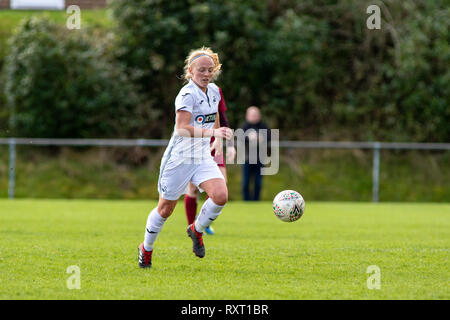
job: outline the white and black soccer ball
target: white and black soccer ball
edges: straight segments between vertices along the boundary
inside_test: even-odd
[[[305,209],[305,202],[302,196],[297,191],[291,190],[284,190],[276,195],[273,201],[273,211],[276,216],[281,220],[285,222],[292,222],[297,220],[302,217]]]

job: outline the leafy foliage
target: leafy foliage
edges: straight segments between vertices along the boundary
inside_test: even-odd
[[[449,9],[444,0],[430,1],[375,1],[381,8],[381,30],[369,30],[366,26],[368,2],[352,0],[298,0],[267,1],[211,0],[204,2],[189,0],[116,0],[111,2],[114,21],[114,33],[69,32],[44,21],[26,20],[11,40],[11,47],[0,84],[6,91],[8,105],[16,108],[16,134],[33,136],[74,137],[116,136],[161,138],[170,135],[173,123],[174,98],[183,83],[181,79],[184,60],[191,49],[207,46],[218,52],[223,64],[223,72],[217,83],[223,89],[229,110],[228,116],[234,128],[242,122],[246,108],[251,105],[260,105],[266,122],[272,127],[280,128],[283,139],[334,139],[400,141],[450,141],[450,91]],[[0,108],[0,126],[6,126],[9,108]]]
[[[17,32],[11,39],[11,49],[5,63],[5,90],[8,103],[14,110],[16,135],[34,137],[82,137],[87,138],[125,135],[136,115],[135,109],[139,102],[132,85],[118,65],[108,60],[101,44],[96,45],[85,34],[64,29],[43,19],[31,18],[23,22]]]
[[[161,122],[166,123],[172,121],[173,100],[182,83],[175,75],[181,75],[184,59],[191,49],[206,45],[219,52],[224,70],[217,83],[223,88],[229,108],[229,118],[235,127],[241,122],[246,108],[253,104],[261,106],[267,122],[281,129],[284,137],[301,138],[331,138],[342,137],[366,140],[421,140],[446,141],[450,137],[448,126],[448,59],[450,51],[448,45],[448,10],[443,2],[410,1],[377,3],[382,9],[382,30],[369,30],[366,26],[368,4],[360,1],[332,0],[312,1],[226,1],[212,0],[201,3],[187,0],[161,1],[118,0],[113,2],[114,14],[118,23],[119,44],[118,57],[134,80],[140,84],[141,91],[151,100],[152,109],[162,110]]]

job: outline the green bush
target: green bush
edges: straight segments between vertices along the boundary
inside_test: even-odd
[[[245,110],[250,105],[260,105],[264,116],[271,127],[280,128],[283,139],[324,139],[422,141],[450,141],[450,113],[449,104],[450,72],[448,67],[450,60],[448,9],[445,1],[389,1],[376,3],[381,7],[382,21],[381,30],[367,30],[366,2],[342,0],[269,1],[211,0],[204,2],[185,0],[161,1],[117,0],[111,2],[114,24],[109,26],[115,31],[112,37],[85,32],[69,31],[39,20],[27,20],[12,39],[9,57],[4,69],[3,84],[6,90],[9,105],[15,108],[17,134],[37,136],[70,137],[118,136],[163,138],[170,134],[173,124],[173,101],[181,85],[184,59],[190,50],[205,45],[220,53],[224,70],[217,84],[223,88],[229,109],[228,116],[234,128],[242,122]],[[0,107],[0,126],[6,126],[9,108]]]
[[[403,133],[397,132],[405,140],[412,140],[446,142],[450,141],[450,47],[449,43],[450,15],[450,8],[430,11],[427,4],[425,7],[416,6],[411,14],[411,18],[399,30],[399,35],[402,39],[393,50],[396,50],[397,60],[395,64],[383,66],[386,84],[382,85],[381,99],[389,102],[385,108],[396,106],[396,119],[399,123],[392,131],[400,129]]]
[[[223,88],[229,109],[229,118],[235,127],[241,122],[246,108],[252,104],[260,105],[267,121],[273,127],[281,128],[283,138],[320,139],[392,140],[415,141],[448,141],[450,137],[448,126],[448,59],[448,9],[443,1],[413,1],[377,3],[382,9],[382,30],[369,30],[366,25],[368,3],[348,0],[263,1],[213,0],[201,3],[187,0],[161,1],[117,0],[112,2],[114,15],[117,21],[119,38],[117,56],[146,97],[153,110],[159,110],[161,127],[170,128],[173,120],[173,101],[183,82],[176,78],[182,74],[184,60],[189,50],[205,45],[218,52],[223,61],[223,72],[217,83]]]
[[[6,105],[4,96],[1,90],[2,84],[0,78],[0,137],[5,137],[10,136],[9,127],[9,111]]]
[[[5,90],[8,104],[14,109],[15,119],[15,135],[35,137],[80,137],[84,138],[124,136],[136,127],[138,99],[133,86],[119,66],[111,60],[105,52],[105,45],[97,39],[90,38],[82,31],[72,31],[58,26],[43,19],[32,18],[24,21],[10,40],[10,51],[5,63]]]

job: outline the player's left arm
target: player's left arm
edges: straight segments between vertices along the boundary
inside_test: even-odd
[[[220,127],[220,115],[219,111],[216,113],[216,117],[214,125],[214,129],[216,129]]]
[[[212,144],[210,149],[211,151],[215,150],[215,155],[220,155],[222,152],[223,147],[223,143],[222,138],[215,138]],[[216,129],[220,127],[220,115],[217,111],[214,126],[213,128]]]

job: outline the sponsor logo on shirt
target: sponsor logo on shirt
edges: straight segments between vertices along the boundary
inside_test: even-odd
[[[195,117],[195,123],[200,124],[215,122],[216,118],[216,113],[212,113],[212,114],[203,115],[199,115]]]

